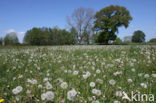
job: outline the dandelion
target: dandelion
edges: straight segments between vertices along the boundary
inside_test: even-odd
[[[92,92],[94,94],[98,96],[102,95],[101,94],[101,91],[97,89],[93,89]]]
[[[93,103],[101,103],[97,100],[93,101],[91,102]]]
[[[121,102],[116,100],[116,101],[113,102],[115,103],[121,103]]]
[[[23,89],[21,86],[18,86],[12,90],[13,94],[15,94],[15,95],[20,93]]]
[[[121,97],[122,97],[122,91],[116,91],[116,96]]]
[[[48,82],[46,82],[46,89],[52,89],[52,85]]]
[[[133,79],[131,79],[126,80],[130,83],[134,82],[131,80]]]
[[[108,82],[112,85],[115,85],[116,81],[113,79],[112,79]]]
[[[132,68],[132,72],[135,72],[135,70],[136,69]]]
[[[97,74],[101,73],[101,72],[98,68],[96,71]]]
[[[74,71],[73,73],[74,75],[78,75],[79,72],[78,71]]]
[[[44,100],[46,99],[46,93],[42,93],[41,95],[41,99]]]
[[[155,78],[156,78],[156,74],[152,74],[152,77]]]
[[[90,87],[95,87],[95,83],[94,82],[90,82]]]
[[[48,91],[47,93],[46,91],[46,99],[49,101],[53,101],[54,97],[54,93],[52,91]]]
[[[42,93],[41,96],[41,98],[42,100],[53,101],[54,97],[54,93],[51,91],[47,91],[46,93]]]
[[[145,78],[149,78],[150,77],[149,74],[145,74],[144,77]]]
[[[67,99],[71,101],[75,100],[76,98],[77,93],[75,89],[73,89],[67,92]]]
[[[39,89],[43,87],[42,86],[40,83],[38,86]]]
[[[147,84],[143,83],[139,84],[144,88],[147,88]]]
[[[69,85],[65,82],[62,82],[60,86],[62,89],[66,89],[68,86]]]

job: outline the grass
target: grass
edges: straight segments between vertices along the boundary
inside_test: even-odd
[[[140,92],[140,94],[152,94],[156,95],[156,78],[151,75],[156,73],[156,46],[145,46],[141,45],[137,46],[115,46],[111,45],[109,46],[55,46],[37,47],[33,46],[21,47],[0,47],[0,98],[4,99],[4,102],[13,103],[37,103],[46,102],[48,103],[53,102],[57,103],[61,102],[68,103],[66,102],[77,103],[99,102],[102,103],[112,103],[116,101],[123,103],[130,102],[126,100],[122,100],[122,97],[116,95],[116,91],[124,91],[130,96],[132,90],[136,93]],[[52,101],[42,100],[40,95],[48,91],[53,91],[55,96]],[[72,101],[67,98],[67,92],[74,88],[76,90],[77,94]],[[15,95],[12,90],[18,86],[22,86],[23,90],[19,93]],[[45,78],[49,78],[48,82],[52,85],[52,89],[46,90],[46,83],[44,80]],[[61,82],[58,81],[60,80],[68,84],[68,86],[65,90],[60,87]],[[97,95],[91,92],[94,88],[101,91],[101,95]],[[38,80],[36,84],[27,83],[28,79],[33,79]],[[83,78],[87,71],[91,74],[87,79]],[[112,79],[116,81],[115,85],[112,85],[108,82]],[[90,82],[95,82],[95,87],[90,87]],[[143,88],[140,83],[145,83],[147,86],[147,88]],[[78,75],[74,75],[73,71],[78,71]],[[117,72],[121,72],[121,74],[115,75],[113,74]],[[149,74],[149,77],[145,78],[145,74]],[[128,78],[132,80],[132,82],[128,82]],[[38,85],[42,85],[42,88],[38,88]],[[32,93],[27,93],[28,89]],[[97,73],[97,70],[100,70],[100,73]],[[138,76],[141,72],[142,76]],[[144,101],[148,103],[150,101]],[[131,70],[134,69],[135,71]]]

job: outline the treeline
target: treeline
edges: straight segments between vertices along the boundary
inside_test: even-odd
[[[126,36],[123,41],[117,36],[119,27],[123,27],[127,28],[129,25],[132,19],[130,13],[125,7],[116,5],[112,5],[95,12],[93,9],[89,8],[79,8],[73,11],[73,13],[69,16],[67,18],[68,30],[66,29],[60,29],[57,27],[51,28],[45,27],[39,28],[35,27],[31,29],[26,32],[23,40],[23,44],[30,45],[64,45],[85,44],[120,44],[133,42],[136,43],[141,43],[145,42],[145,36],[146,36],[144,32],[140,30],[135,31],[132,36]],[[17,36],[15,32],[11,32],[13,33],[8,33],[4,38],[0,38],[0,45],[14,45],[19,44],[19,41]],[[151,42],[155,42],[155,39],[152,39]]]
[[[59,29],[58,27],[50,28],[44,27],[42,28],[32,28],[32,29],[27,31],[24,37],[24,44],[35,45],[67,45],[76,44],[75,34],[71,31],[73,30],[68,31],[64,29]]]

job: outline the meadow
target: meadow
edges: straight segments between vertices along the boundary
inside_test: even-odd
[[[93,45],[89,46],[85,46],[44,46],[36,47],[38,46],[12,47],[0,47],[0,99],[4,99],[4,103],[129,103],[133,102],[123,98],[123,92],[127,94],[130,98],[132,93],[137,94],[136,102],[143,103],[141,102],[147,103],[156,101],[150,94],[156,95],[156,46],[142,45],[135,45],[115,46],[111,45],[107,46],[100,46]],[[139,95],[147,93],[148,97],[144,96],[143,101]]]

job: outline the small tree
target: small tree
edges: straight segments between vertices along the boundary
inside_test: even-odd
[[[0,37],[0,46],[4,45],[3,44],[3,39],[4,38]]]
[[[118,45],[122,44],[122,41],[118,36],[115,41],[112,43]]]
[[[145,42],[145,33],[143,31],[139,30],[138,30],[134,32],[132,38],[132,42],[139,43]]]
[[[108,44],[109,40],[115,40],[117,36],[116,35],[115,33],[118,32],[118,28],[122,26],[126,27],[127,28],[129,24],[132,19],[132,17],[131,17],[129,12],[125,7],[119,6],[114,6],[112,5],[107,7],[103,9],[102,9],[98,12],[97,12],[95,16],[94,29],[99,32],[100,32],[98,39],[98,42],[104,44],[102,43],[107,44]]]
[[[5,37],[4,40],[4,44],[7,45],[12,45],[20,43],[19,42],[18,38],[16,34],[16,32],[10,32],[12,33],[8,33]]]
[[[152,43],[156,43],[156,38],[153,38],[148,42]]]
[[[124,38],[124,42],[128,43],[132,42],[132,36],[125,36]]]

